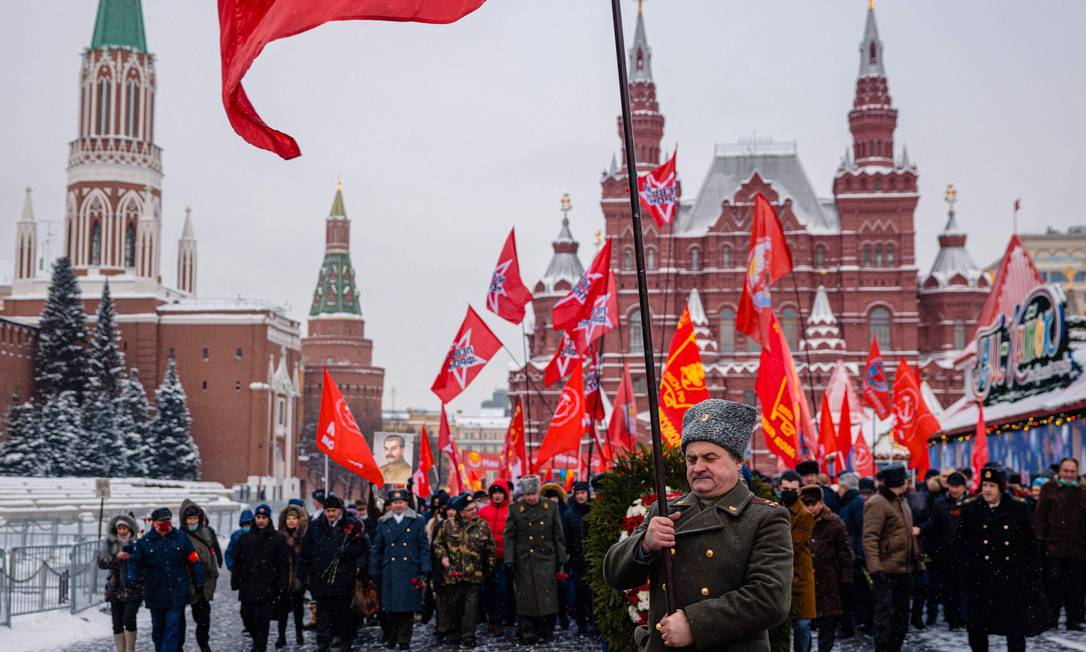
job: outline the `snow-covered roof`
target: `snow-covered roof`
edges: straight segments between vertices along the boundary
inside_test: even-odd
[[[847,347],[845,341],[841,337],[836,318],[830,307],[827,293],[825,287],[821,285],[817,289],[815,299],[808,319],[804,337],[800,342],[800,348],[815,351],[845,351]]]
[[[5,519],[40,518],[79,518],[80,514],[93,512],[96,517],[100,504],[96,492],[96,479],[79,477],[0,477],[0,524]],[[112,478],[109,482],[110,497],[105,499],[106,515],[131,511],[140,516],[148,515],[151,509],[165,505],[177,507],[184,498],[190,498],[208,511],[240,509],[241,505],[230,498],[230,492],[221,483],[160,480],[145,478]]]
[[[965,247],[966,235],[957,225],[955,212],[953,206],[949,212],[947,224],[939,237],[940,248],[928,277],[933,283],[928,280],[922,281],[925,287],[947,288],[955,278],[961,278],[968,287],[977,287],[984,273],[974,262]],[[959,281],[953,285],[962,285]]]
[[[569,217],[563,217],[560,233],[553,243],[554,254],[546,270],[540,280],[543,286],[543,293],[555,293],[555,285],[564,280],[572,286],[576,283],[584,272],[583,265],[576,254],[579,244],[573,237],[569,227]]]
[[[269,302],[258,299],[252,299],[239,297],[235,299],[182,299],[174,302],[163,304],[158,307],[159,312],[175,313],[194,312],[246,312],[261,311],[285,313],[284,309]]]
[[[709,321],[705,312],[701,298],[697,288],[693,288],[689,296],[687,304],[689,309],[691,322],[695,332],[695,338],[701,351],[711,350],[715,351],[717,346],[709,326]]]

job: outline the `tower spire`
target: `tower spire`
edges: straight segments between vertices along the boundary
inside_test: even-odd
[[[24,202],[21,215],[16,227],[16,235],[15,280],[32,279],[35,274],[37,235],[37,225],[35,224],[32,203],[32,189],[28,185],[25,189]]]
[[[362,319],[354,271],[350,257],[350,222],[346,214],[342,188],[342,180],[339,178],[330,212],[326,220],[326,242],[324,259],[310,312],[311,317],[335,315],[349,319]]]
[[[110,47],[129,48],[136,51],[146,53],[147,49],[142,12],[141,0],[100,0],[90,48],[96,50]]]
[[[880,39],[872,1],[869,0],[863,38],[860,45],[859,77],[884,77],[886,73],[883,63],[883,45]]]
[[[648,44],[646,35],[642,4],[641,0],[639,0],[634,39],[629,52],[629,79],[630,83],[639,82],[652,82],[651,57],[651,49]]]
[[[197,246],[197,242],[194,235],[191,217],[191,208],[185,207],[185,219],[182,236],[178,242],[178,257],[177,280],[178,289],[194,296],[196,292]]]

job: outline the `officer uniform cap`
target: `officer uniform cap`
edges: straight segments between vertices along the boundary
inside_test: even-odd
[[[1007,479],[1006,473],[1001,468],[995,467],[987,467],[982,470],[981,475],[982,482],[991,482],[997,484],[1002,492],[1006,489]]]
[[[154,509],[151,515],[151,520],[156,522],[161,521],[168,521],[172,520],[172,513],[170,509],[166,507]]]
[[[343,500],[333,494],[328,496],[323,502],[325,508],[343,509],[344,505]]]
[[[386,500],[387,502],[391,502],[397,500],[408,501],[409,496],[408,492],[404,489],[392,489],[387,493]]]
[[[534,494],[540,492],[541,480],[539,476],[533,474],[522,476],[518,482],[518,487],[520,494],[524,495],[529,494]]]
[[[451,505],[457,512],[461,512],[468,507],[475,504],[476,500],[473,494],[469,493],[464,493],[457,497],[452,501]]]
[[[757,412],[753,407],[737,402],[720,399],[707,399],[688,409],[684,416],[681,440],[681,449],[684,454],[687,446],[693,442],[703,441],[715,444],[729,451],[738,459],[742,459],[749,445],[756,422]]]
[[[948,486],[966,486],[967,482],[965,476],[959,472],[955,471],[947,477],[947,482]]]
[[[886,487],[893,488],[902,486],[906,483],[907,477],[907,470],[902,464],[896,463],[885,467],[878,472],[877,477]]]

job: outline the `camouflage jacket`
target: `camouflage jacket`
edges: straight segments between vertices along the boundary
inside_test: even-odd
[[[435,558],[439,561],[446,556],[450,562],[449,567],[443,570],[443,580],[446,585],[462,582],[476,584],[481,584],[484,580],[484,574],[493,570],[496,557],[496,544],[488,527],[484,521],[477,519],[467,522],[457,518],[444,521],[436,534],[433,545]]]

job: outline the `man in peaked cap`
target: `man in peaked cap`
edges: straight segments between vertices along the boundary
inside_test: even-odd
[[[516,605],[521,639],[526,644],[533,644],[538,640],[548,641],[552,638],[555,618],[559,610],[559,596],[556,576],[567,560],[564,536],[557,505],[540,497],[541,482],[537,475],[528,475],[520,477],[518,489],[521,496],[510,508],[504,531],[504,560],[510,575],[514,576]]]
[[[626,590],[641,586],[647,579],[651,582],[649,626],[634,631],[638,649],[659,652],[672,648],[704,649],[769,650],[768,629],[787,618],[792,577],[793,554],[788,511],[774,502],[757,498],[740,478],[742,462],[758,415],[749,405],[711,398],[692,407],[684,415],[681,445],[691,492],[670,502],[670,518],[660,517],[655,503],[647,519],[626,539],[613,545],[604,558],[604,579],[615,589]],[[672,556],[675,612],[666,616],[661,558],[665,553]]]
[[[895,463],[881,469],[877,475],[880,485],[877,493],[866,502],[864,508],[863,539],[864,555],[868,573],[872,577],[875,600],[876,649],[889,652],[901,650],[907,630],[913,571],[923,567],[915,552],[918,529],[913,526],[912,510],[904,496],[906,492],[907,470],[901,463]]]

